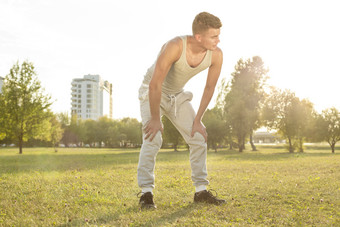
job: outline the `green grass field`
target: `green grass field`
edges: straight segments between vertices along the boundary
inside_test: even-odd
[[[175,152],[168,150],[161,150],[157,156],[155,200],[158,209],[153,211],[139,209],[137,194],[139,190],[136,177],[139,150],[97,149],[62,148],[56,154],[52,148],[26,148],[20,156],[16,148],[0,149],[0,226],[175,226],[327,226],[340,226],[340,149],[333,155],[328,147],[315,146],[306,148],[306,152],[290,154],[281,147],[275,146],[261,146],[256,153],[248,150],[243,153],[225,150],[216,153],[208,151],[208,166],[210,187],[218,192],[218,196],[227,200],[226,204],[219,206],[193,203],[194,188],[190,179],[191,172],[188,151]]]

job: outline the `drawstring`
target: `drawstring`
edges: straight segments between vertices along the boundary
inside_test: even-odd
[[[174,95],[168,95],[168,96],[170,99],[171,106],[175,105],[174,106],[175,116],[176,119],[177,111],[177,103],[176,96]]]

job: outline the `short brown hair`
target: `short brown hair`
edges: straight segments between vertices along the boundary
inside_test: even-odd
[[[192,25],[192,30],[194,35],[197,34],[204,32],[210,28],[214,28],[217,29],[221,27],[222,25],[222,24],[219,18],[209,13],[205,12],[200,12],[195,18]]]

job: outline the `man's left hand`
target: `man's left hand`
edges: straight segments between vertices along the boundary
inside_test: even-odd
[[[207,139],[208,135],[206,131],[206,128],[201,121],[194,121],[193,125],[192,130],[191,136],[193,137],[196,132],[200,133],[205,139],[205,142],[207,142]]]

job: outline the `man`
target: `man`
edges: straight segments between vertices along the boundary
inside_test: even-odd
[[[190,148],[190,160],[192,171],[192,178],[196,191],[194,198],[194,202],[204,202],[216,204],[224,203],[225,201],[217,198],[210,192],[206,190],[206,186],[210,183],[207,179],[206,160],[207,152],[207,134],[205,126],[201,122],[204,113],[213,95],[221,70],[223,56],[222,52],[218,47],[221,23],[219,19],[215,16],[206,12],[202,12],[195,17],[192,27],[193,31],[193,35],[189,36],[177,37],[166,43],[162,48],[155,63],[150,67],[145,76],[139,91],[140,106],[143,128],[143,144],[140,153],[138,168],[138,183],[142,190],[142,195],[140,198],[140,204],[142,208],[157,208],[153,201],[154,176],[155,158],[162,144],[162,135],[163,129],[161,121],[161,116],[166,115],[171,121],[181,134]],[[209,67],[207,80],[199,108],[196,115],[190,102],[192,99],[192,93],[183,91],[183,87],[189,79]]]

